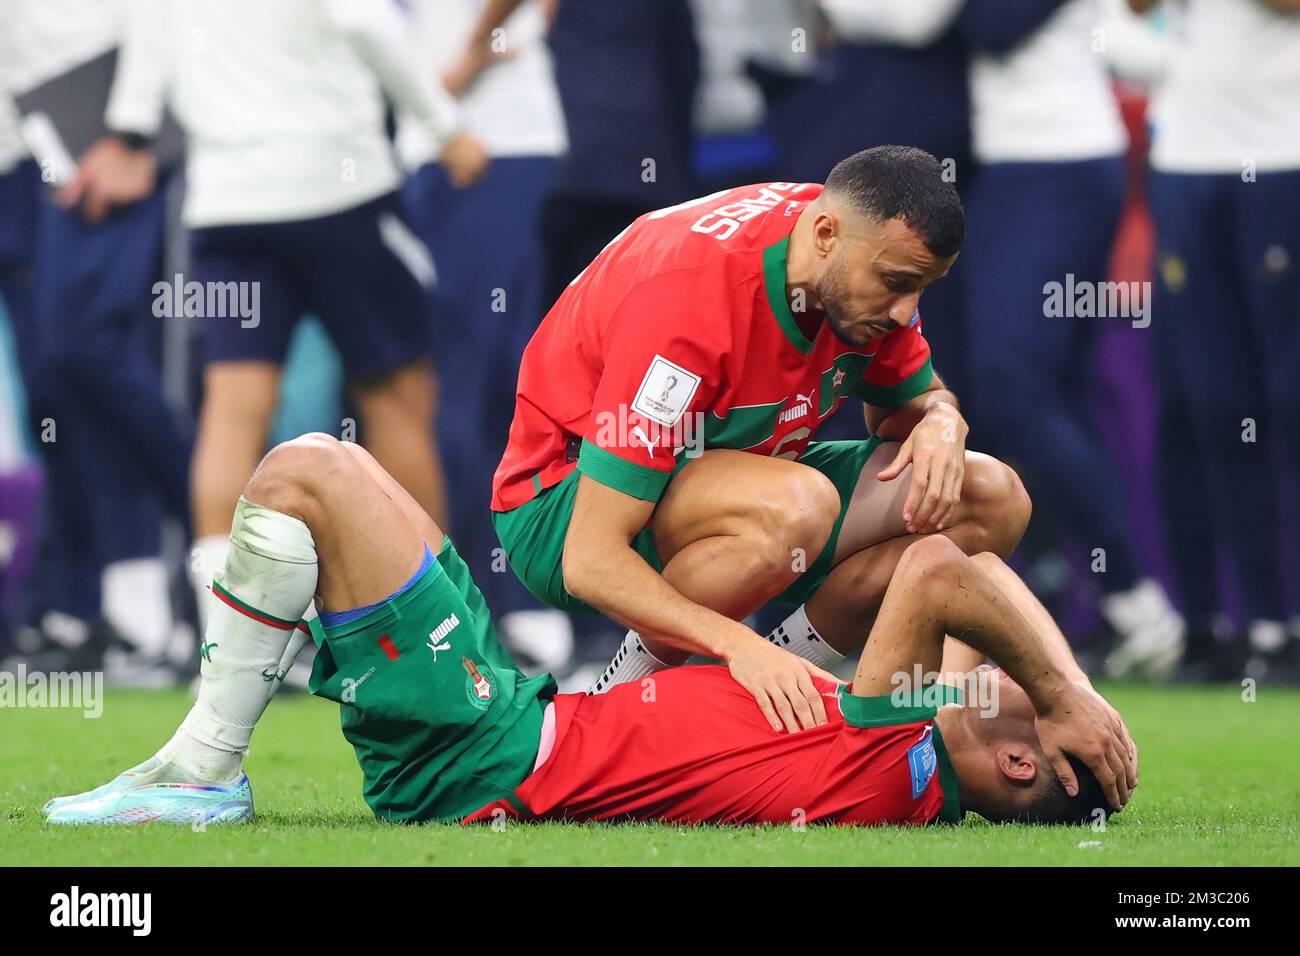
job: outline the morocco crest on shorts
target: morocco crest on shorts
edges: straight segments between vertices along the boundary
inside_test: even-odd
[[[489,677],[479,670],[475,663],[467,657],[462,657],[462,663],[467,672],[466,694],[471,704],[482,710],[487,710],[495,694],[495,688]],[[488,670],[486,664],[483,669]]]

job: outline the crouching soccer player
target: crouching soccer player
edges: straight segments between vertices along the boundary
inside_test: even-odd
[[[89,793],[52,800],[44,810],[50,823],[240,822],[253,815],[252,792],[241,765],[253,730],[304,626],[319,644],[311,688],[341,705],[342,727],[363,769],[365,799],[378,817],[399,821],[564,818],[743,823],[779,822],[914,823],[957,819],[965,808],[995,820],[1073,821],[1125,803],[1136,780],[1136,752],[1118,715],[1081,679],[1061,637],[1013,574],[992,555],[970,558],[941,535],[911,545],[895,572],[852,685],[817,679],[828,722],[794,734],[775,732],[750,695],[723,667],[681,667],[597,696],[557,695],[550,676],[524,677],[499,644],[483,600],[451,543],[405,491],[359,447],[324,436],[307,436],[273,449],[251,478],[234,514],[229,558],[215,577],[198,700],[176,734],[154,757]],[[899,694],[896,675],[940,670],[946,632],[1005,665],[995,717],[961,704],[960,693],[937,686]],[[303,626],[314,597],[320,614]]]

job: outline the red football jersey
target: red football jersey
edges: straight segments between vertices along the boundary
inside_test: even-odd
[[[801,456],[816,429],[851,393],[876,406],[897,407],[928,388],[932,377],[929,350],[918,321],[856,349],[842,343],[823,320],[811,342],[793,316],[786,292],[786,245],[801,210],[822,191],[819,184],[765,183],[728,190],[641,216],[615,238],[571,284],[545,317],[523,355],[518,381],[516,407],[506,451],[494,477],[492,509],[508,512],[566,477],[575,467],[604,484],[644,500],[658,500],[680,456],[693,457],[706,448],[727,448],[792,459]]]
[[[844,685],[813,679],[825,700],[828,724],[794,734],[774,732],[749,693],[722,666],[692,666],[662,671],[646,682],[619,685],[601,696],[560,695],[555,698],[556,737],[550,755],[515,791],[514,799],[496,802],[472,814],[465,822],[489,821],[497,813],[532,819],[604,820],[631,819],[687,823],[755,824],[760,823],[917,824],[961,819],[956,776],[934,721],[935,707],[905,702],[900,707],[889,697],[854,697]]]

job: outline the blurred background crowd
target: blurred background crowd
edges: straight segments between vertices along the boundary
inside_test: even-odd
[[[1185,680],[1296,679],[1300,636],[1297,482],[1300,442],[1300,2],[1261,0],[0,0],[0,657],[51,670],[101,669],[120,683],[160,686],[192,677],[210,573],[222,560],[234,499],[270,444],[314,429],[364,443],[456,539],[515,653],[582,690],[623,632],[607,620],[574,620],[537,604],[506,566],[488,518],[491,478],[506,442],[520,352],[558,292],[636,215],[729,186],[756,181],[821,181],[837,159],[874,144],[918,145],[938,156],[966,203],[969,238],[955,268],[920,300],[935,366],[962,400],[972,446],[1015,464],[1036,502],[1017,568],[1062,621],[1084,663],[1097,668],[1117,641],[1154,642],[1175,650],[1136,676]],[[861,413],[845,409],[818,437],[861,437]]]

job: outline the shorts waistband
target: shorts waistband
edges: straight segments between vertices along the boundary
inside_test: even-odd
[[[341,626],[356,620],[370,613],[384,604],[395,599],[410,589],[433,564],[434,558],[430,548],[425,544],[423,557],[419,567],[415,572],[399,589],[380,601],[361,607],[340,611],[320,611],[319,618],[321,626],[329,628]]]

